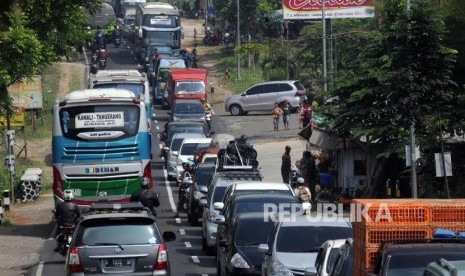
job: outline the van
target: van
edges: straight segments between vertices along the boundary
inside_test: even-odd
[[[95,74],[91,74],[89,78],[89,82],[88,87],[91,89],[101,88],[105,89],[110,88],[117,88],[124,89],[128,90],[132,92],[145,103],[146,109],[147,123],[150,131],[151,123],[151,104],[149,83],[147,78],[145,74],[140,72],[136,70],[100,70]]]
[[[225,104],[225,111],[230,113],[232,116],[245,115],[251,111],[267,111],[271,112],[275,103],[278,103],[280,107],[284,107],[284,102],[288,101],[293,111],[296,111],[299,105],[306,97],[306,89],[299,80],[292,80],[290,81],[274,81],[262,83],[252,86],[241,94],[232,96],[226,99]]]

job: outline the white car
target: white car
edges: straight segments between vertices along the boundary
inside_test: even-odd
[[[205,138],[205,135],[201,133],[176,133],[173,137],[171,141],[171,143],[168,148],[166,148],[167,155],[166,156],[166,166],[167,174],[169,179],[174,178],[176,177],[177,156],[179,152],[178,152],[185,138]]]
[[[176,170],[176,179],[180,179],[179,178],[183,170],[182,163],[190,161],[191,161],[192,163],[195,150],[199,147],[208,147],[210,144],[212,139],[210,138],[185,138],[182,143],[177,155],[173,153],[173,155],[177,157]]]
[[[348,220],[328,221],[322,220],[308,219],[305,214],[290,220],[283,220],[276,224],[271,236],[269,238],[268,243],[260,244],[258,250],[266,255],[262,268],[262,275],[267,276],[283,276],[304,275],[306,268],[314,266],[317,255],[322,244],[328,240],[337,239],[345,239],[353,236],[351,224]]]
[[[329,240],[323,243],[320,248],[318,252],[314,266],[310,267],[305,270],[305,276],[329,276],[332,269],[338,256],[340,247],[346,243],[346,239],[338,239],[336,240]]]

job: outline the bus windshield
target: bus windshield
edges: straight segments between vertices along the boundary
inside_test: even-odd
[[[141,95],[144,95],[144,85],[141,83],[126,83],[111,82],[107,83],[95,83],[93,87],[94,89],[99,88],[107,89],[108,88],[114,88],[125,89],[130,91],[134,93],[137,98],[141,98]]]
[[[103,140],[107,137],[114,137],[111,139],[121,139],[137,135],[139,127],[140,110],[138,106],[132,105],[95,105],[93,106],[66,107],[61,109],[59,113],[62,132],[64,137],[74,140],[85,140],[94,139]],[[119,133],[119,135],[111,135],[109,134]]]
[[[146,44],[150,44],[154,43],[166,45],[171,47],[176,48],[180,42],[179,32],[167,31],[152,31],[144,30],[145,34],[146,42]]]

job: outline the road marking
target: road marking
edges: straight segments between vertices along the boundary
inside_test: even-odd
[[[208,276],[208,274],[203,274],[200,276]]]
[[[42,274],[44,263],[45,262],[41,261],[38,266],[36,273],[36,276],[42,276]]]
[[[191,248],[192,246],[190,242],[185,242],[186,249],[187,248]]]
[[[155,123],[158,123],[158,120],[154,120]],[[155,115],[155,114],[154,113],[154,115]]]
[[[167,189],[168,197],[171,207],[173,212],[176,212],[176,206],[174,201],[172,192],[169,181],[167,179],[167,171],[165,167],[163,167],[164,176],[165,180],[165,185]],[[175,220],[179,219],[180,222],[180,219],[178,218]]]
[[[174,219],[176,220],[176,223],[180,224],[181,223],[181,219],[179,218]]]
[[[159,148],[162,149],[163,147],[163,145],[161,144],[159,144]]]
[[[185,235],[186,233],[184,229],[179,229],[179,231],[181,235]]]
[[[200,261],[198,257],[196,256],[191,256],[192,259],[194,263],[200,263]]]
[[[157,130],[159,130],[159,126],[157,124],[156,129]]]

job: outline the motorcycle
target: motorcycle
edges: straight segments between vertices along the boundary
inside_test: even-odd
[[[114,38],[114,46],[118,48],[119,46],[120,48],[121,42],[121,32],[120,27],[117,27],[117,30],[116,28],[113,34]]]
[[[92,56],[91,60],[90,73],[92,74],[96,74],[98,70],[98,66],[99,62],[97,53],[93,53]]]
[[[192,178],[190,177],[185,177],[185,179],[181,182],[179,184],[179,191],[177,208],[178,212],[187,212],[187,198],[189,193],[190,185],[193,184]]]
[[[99,57],[99,65],[100,69],[104,69],[106,66],[107,58],[107,54],[106,49],[102,48],[100,48],[99,51],[98,55]]]
[[[62,226],[58,226],[59,233],[55,238],[58,244],[58,248],[57,252],[59,252],[62,256],[66,255],[71,243],[73,234],[75,229],[75,225],[60,225]],[[56,215],[56,213],[55,209],[51,212]]]

